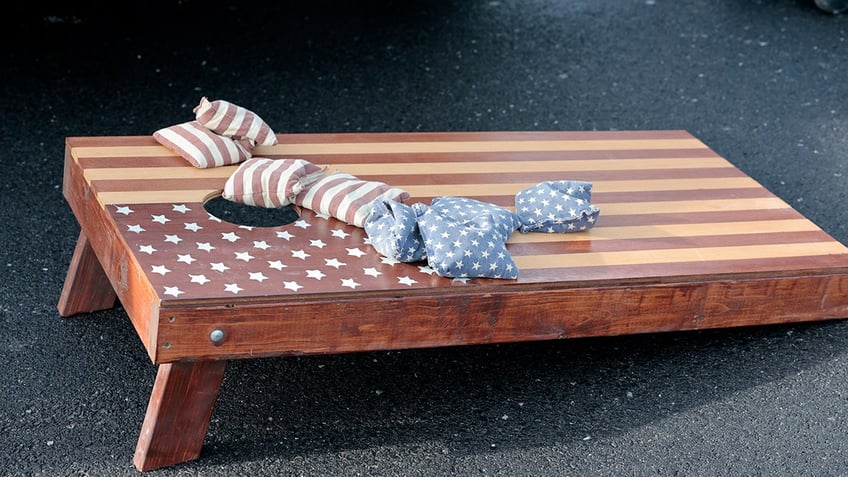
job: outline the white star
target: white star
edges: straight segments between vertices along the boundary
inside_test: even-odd
[[[225,284],[225,291],[232,292],[233,294],[237,294],[241,291],[244,290],[238,286],[238,285],[234,283],[232,284]]]
[[[323,219],[327,220],[331,217],[328,214],[324,213],[316,212],[316,216]]]
[[[130,207],[126,206],[116,206],[116,213],[122,214],[124,215],[128,215],[134,212]]]
[[[189,254],[178,254],[178,262],[182,262],[188,264],[190,264],[197,260],[194,258]]]
[[[305,229],[309,228],[312,225],[310,224],[304,220],[299,220],[294,223],[294,225],[297,227]]]
[[[226,240],[231,242],[232,243],[233,243],[241,238],[233,232],[228,232],[226,233],[222,233],[222,240]]]
[[[223,263],[221,262],[210,263],[211,269],[216,271],[223,272],[224,272],[230,268]]]
[[[166,233],[164,242],[171,242],[169,243],[179,244],[183,239],[176,235],[167,234]]]
[[[403,276],[405,277],[398,277],[398,280],[400,284],[404,284],[410,286],[414,285],[413,284],[417,283],[417,281],[407,276]]]
[[[284,288],[292,290],[296,292],[297,291],[301,288],[304,288],[296,282],[292,281],[285,281],[284,284]]]
[[[250,272],[248,277],[252,280],[255,280],[261,283],[265,280],[268,279],[262,272]]]
[[[211,214],[207,214],[208,216],[208,220],[219,223],[223,223],[222,219],[219,218]]]
[[[306,273],[307,273],[307,277],[312,278],[313,278],[320,281],[322,278],[326,276],[324,273],[319,270],[307,270]]]
[[[352,288],[350,289],[354,289],[358,286],[362,286],[360,284],[354,281],[354,279],[349,278],[347,279],[341,279],[342,285],[342,286]]]
[[[384,264],[393,266],[397,264],[401,262],[397,260],[389,257],[383,257],[385,256],[381,257],[381,262]]]
[[[164,265],[156,265],[152,266],[152,273],[157,273],[163,275],[163,276],[171,271],[171,270],[167,269]]]
[[[164,287],[164,294],[167,295],[171,295],[175,297],[178,297],[179,295],[184,293],[177,287]]]
[[[302,250],[291,251],[293,257],[303,259],[301,260],[306,260],[306,258],[310,256],[310,255],[305,252],[305,251],[301,249]]]
[[[360,258],[365,255],[367,253],[358,248],[346,248],[348,255],[353,256]]]
[[[338,269],[342,266],[346,265],[346,263],[341,262],[334,258],[332,259],[325,259],[325,265],[331,267]]]
[[[321,248],[325,247],[327,245],[322,240],[318,239],[316,240],[310,240],[310,245],[314,247]]]
[[[426,274],[431,275],[437,272],[436,271],[436,270],[428,266],[419,266],[419,271]]]
[[[186,230],[190,230],[196,232],[202,229],[203,227],[198,225],[197,223],[185,223],[184,225]]]
[[[207,242],[203,243],[197,242],[196,245],[199,250],[203,250],[209,252],[216,248],[209,243]]]
[[[383,273],[379,272],[376,268],[370,267],[368,268],[364,268],[364,274],[370,276],[377,277]]]
[[[268,261],[269,267],[277,270],[282,271],[282,269],[288,267],[279,260],[275,260],[277,261]]]
[[[183,204],[174,204],[172,210],[176,212],[183,213],[183,214],[191,210],[190,208]]]
[[[151,245],[140,245],[139,247],[139,251],[143,253],[146,253],[151,255],[158,250]]]
[[[266,250],[272,246],[268,245],[266,241],[254,241],[253,244],[254,248],[263,249],[261,250]]]
[[[235,252],[235,258],[239,260],[244,260],[242,261],[248,262],[254,258],[254,257],[249,254],[249,252]]]
[[[455,278],[451,281],[455,282],[459,282],[465,284],[467,284],[470,280],[471,279],[467,277],[464,277],[460,278]]]
[[[166,224],[164,223],[171,221],[163,215],[152,215],[152,221],[155,222],[162,224]]]
[[[133,232],[139,234],[144,231],[146,230],[139,225],[137,224],[135,225],[130,225],[128,226],[128,230],[129,232]]]
[[[250,231],[251,231],[255,228],[253,226],[241,225],[240,224],[238,228],[244,229]]]
[[[201,285],[202,285],[210,281],[206,276],[202,274],[198,275],[189,274],[192,283],[197,283]]]
[[[276,237],[284,239],[288,241],[295,236],[291,234],[287,231],[279,231],[281,232],[276,232]]]
[[[341,229],[335,229],[331,231],[332,236],[343,239],[350,235],[350,234],[346,232]]]

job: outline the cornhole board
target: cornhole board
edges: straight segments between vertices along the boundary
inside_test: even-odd
[[[147,471],[198,458],[228,360],[252,358],[591,337],[839,319],[848,316],[848,249],[685,130],[664,131],[279,134],[279,145],[256,148],[254,157],[298,158],[408,190],[411,204],[447,195],[474,198],[513,209],[515,193],[543,181],[563,179],[593,182],[592,203],[602,210],[594,229],[570,234],[514,233],[507,246],[521,273],[517,280],[443,278],[424,263],[400,263],[379,256],[369,244],[364,230],[304,209],[296,222],[276,227],[246,227],[226,222],[205,211],[205,201],[217,195],[236,166],[197,170],[150,137],[67,137],[63,192],[82,229],[58,304],[61,317],[110,308],[119,299],[158,372],[133,460],[138,470]]]

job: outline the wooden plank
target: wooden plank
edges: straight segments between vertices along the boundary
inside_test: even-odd
[[[116,229],[113,221],[100,203],[94,200],[95,197],[84,178],[82,169],[70,152],[74,149],[76,138],[67,138],[66,143],[66,153],[64,169],[63,194],[79,223],[82,232],[86,237],[115,293],[128,314],[139,337],[149,351],[152,347],[150,342],[155,342],[156,322],[153,317],[157,316],[159,303],[158,296],[152,289],[146,274],[141,268],[133,252],[127,245],[121,231]]]
[[[166,362],[190,356],[199,359],[243,357],[243,350],[249,344],[252,357],[317,354],[554,339],[702,329],[841,318],[848,315],[848,276],[844,271],[837,275],[790,276],[740,280],[734,279],[651,284],[640,284],[637,280],[625,286],[576,285],[572,288],[540,287],[507,292],[495,287],[475,293],[445,292],[439,296],[411,295],[396,297],[387,294],[311,301],[307,298],[277,303],[256,301],[234,306],[223,303],[183,303],[163,310],[159,359]],[[209,329],[221,330],[225,339],[219,343],[211,343]]]
[[[734,199],[687,201],[672,202],[668,201],[646,202],[633,202],[621,204],[606,204],[602,202],[592,201],[603,209],[603,215],[614,215],[636,213],[650,214],[673,213],[680,211],[719,211],[742,210],[753,208],[788,208],[784,201],[774,197],[738,200]],[[97,195],[102,204],[149,204],[187,202],[202,203],[210,195],[222,190],[225,180],[205,187],[201,185],[196,189],[161,189],[159,184],[153,181],[149,182],[151,189],[121,191],[108,191],[111,187]],[[506,201],[514,203],[514,194],[537,183],[529,183],[514,184],[428,185],[397,185],[412,194],[409,202],[423,201],[422,197],[435,197],[448,195],[471,197],[489,194],[493,190],[497,190]],[[648,181],[637,181],[600,182],[594,185],[599,190],[617,192],[651,190],[680,191],[690,190],[691,184],[687,185],[688,181],[678,180]],[[726,187],[737,188],[756,188],[760,187],[753,180],[744,178],[733,179],[722,178],[711,180],[705,179],[699,180],[700,190],[720,190]]]
[[[655,150],[672,149],[676,150],[703,147],[701,142],[693,138],[682,139],[638,139],[616,140],[521,140],[505,141],[499,140],[477,141],[427,141],[354,143],[336,142],[308,144],[281,144],[260,148],[259,153],[271,155],[295,154],[307,156],[313,154],[369,154],[380,153],[387,154],[424,152],[429,153],[453,153],[501,151],[513,152],[536,151],[582,151],[648,149]]]
[[[574,268],[645,264],[695,263],[706,261],[719,261],[753,259],[771,259],[778,261],[785,258],[845,254],[845,247],[838,243],[822,242],[740,246],[728,241],[727,246],[677,249],[642,250],[615,251],[599,253],[564,254],[551,254],[513,257],[520,270],[563,267]]]
[[[625,239],[629,240],[651,238],[674,237],[690,237],[758,234],[770,234],[798,232],[820,231],[819,227],[806,219],[784,219],[786,220],[722,222],[682,224],[648,225],[605,227],[598,227],[579,233],[569,234],[521,233],[513,234],[508,241],[513,244],[528,243],[556,243],[591,240],[593,242]]]
[[[623,171],[647,171],[666,170],[715,169],[718,173],[724,170],[739,171],[725,160],[718,158],[671,158],[673,159],[613,160],[596,161],[574,160],[529,161],[480,161],[444,163],[434,167],[432,161],[412,164],[400,163],[368,163],[346,164],[335,168],[359,176],[431,176],[436,168],[439,175],[451,176],[455,174],[506,174],[518,172],[526,173],[539,172],[545,173],[564,172],[591,172],[604,171],[621,172],[620,176],[629,176]],[[186,167],[182,164],[164,165],[129,165],[103,164],[107,167],[87,167],[85,177],[92,181],[139,179],[212,178],[228,178],[238,166],[226,166],[203,169]]]

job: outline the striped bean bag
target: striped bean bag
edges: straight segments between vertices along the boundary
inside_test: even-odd
[[[225,185],[222,196],[230,201],[269,208],[279,208],[293,203],[294,197],[304,189],[325,175],[326,169],[301,159],[271,159],[254,157],[242,163],[238,168],[228,179]]]
[[[277,144],[277,139],[274,132],[266,122],[252,111],[224,100],[210,101],[204,96],[193,111],[196,115],[196,120],[203,125],[218,134],[236,139],[247,139],[258,145],[268,146]]]
[[[404,202],[409,199],[409,193],[401,189],[391,187],[385,183],[374,181],[365,181],[347,173],[337,172],[328,175],[311,185],[295,197],[295,204],[314,211],[331,216],[352,225],[362,228],[369,214],[373,208],[373,202],[378,199]]]
[[[249,141],[239,141],[229,137],[218,135],[195,120],[184,123],[162,128],[154,132],[153,137],[163,146],[175,152],[194,166],[200,168],[216,167],[235,164],[251,158],[253,146]]]

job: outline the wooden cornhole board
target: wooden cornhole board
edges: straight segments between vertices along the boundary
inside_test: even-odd
[[[308,134],[279,135],[279,145],[255,149],[254,156],[301,158],[370,180],[378,180],[408,190],[411,204],[446,195],[474,198],[512,208],[516,192],[543,181],[563,179],[593,182],[592,203],[602,210],[595,228],[572,234],[514,233],[507,246],[521,273],[517,280],[442,278],[423,263],[397,263],[379,256],[368,243],[363,230],[304,209],[299,221],[279,227],[249,228],[222,221],[204,210],[204,200],[217,194],[236,166],[198,170],[149,137],[70,137],[66,143],[64,194],[82,229],[58,306],[60,316],[111,308],[119,298],[158,371],[133,462],[142,472],[198,458],[228,360],[250,358],[590,337],[836,319],[848,316],[848,249],[686,131],[673,131]]]

